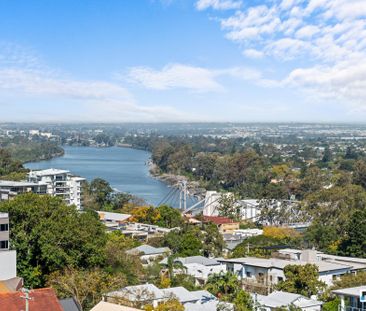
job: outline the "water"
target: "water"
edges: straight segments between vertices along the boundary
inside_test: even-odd
[[[27,163],[26,167],[33,170],[52,168],[69,170],[72,173],[84,177],[89,181],[95,178],[99,177],[108,181],[115,190],[127,192],[144,199],[149,204],[157,205],[172,189],[162,182],[152,177],[149,173],[148,162],[150,157],[150,153],[142,150],[116,147],[106,148],[80,147],[64,147],[65,151],[65,155],[63,156],[44,161]],[[172,203],[172,205],[177,205],[177,203]]]

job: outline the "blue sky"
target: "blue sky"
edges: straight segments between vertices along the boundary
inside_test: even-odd
[[[199,121],[366,121],[366,1],[362,0],[112,0],[105,1],[94,0],[1,0],[0,5],[0,121],[66,121],[70,122]]]

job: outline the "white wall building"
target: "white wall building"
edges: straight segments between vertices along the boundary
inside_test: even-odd
[[[47,186],[47,194],[60,197],[64,200],[66,204],[71,205],[75,205],[79,210],[82,209],[82,201],[81,197],[82,193],[82,185],[85,180],[84,178],[79,177],[71,175],[68,170],[50,169],[45,170],[31,171],[28,175],[28,180],[31,182],[46,184]]]
[[[250,220],[254,222],[258,219],[260,212],[259,205],[259,201],[255,199],[247,199],[243,200],[238,200],[236,204],[240,205],[241,212],[241,216],[243,220]],[[225,195],[229,196],[234,194],[230,193],[226,193],[222,194],[218,192],[214,191],[207,191],[204,204],[203,215],[206,216],[218,216],[219,212],[220,202],[219,202],[221,195]]]
[[[10,245],[9,240],[9,217],[8,213],[0,213],[0,280],[7,280],[16,277],[16,250],[9,250]]]
[[[350,272],[352,268],[348,265],[324,261],[296,261],[273,258],[266,259],[253,257],[243,257],[245,258],[225,259],[219,259],[220,262],[226,263],[227,270],[236,274],[241,280],[256,284],[260,284],[264,286],[272,286],[285,279],[284,268],[288,265],[298,265],[313,264],[318,267],[319,275],[319,280],[324,282],[329,286],[333,284],[333,280],[338,279],[340,276]]]

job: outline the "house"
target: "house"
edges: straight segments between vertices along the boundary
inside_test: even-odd
[[[218,302],[217,298],[205,290],[189,291],[183,287],[177,287],[162,289],[157,288],[154,284],[145,284],[143,285],[131,286],[123,288],[119,291],[111,292],[105,295],[105,300],[108,302],[134,307],[138,305],[141,307],[148,305],[158,306],[161,303],[170,299],[177,299],[185,308],[185,310],[190,311],[194,308],[190,306],[196,306],[199,310],[216,311],[216,308]],[[209,305],[215,306],[215,308],[205,309],[202,307],[208,305],[208,302],[216,302]]]
[[[51,288],[43,288],[41,289],[30,290],[27,294],[21,291],[14,292],[8,293],[0,293],[0,310],[13,311],[25,310],[25,297],[29,295],[29,301],[28,299],[29,306],[29,310],[46,311],[64,311],[53,289]]]
[[[209,222],[213,223],[218,227],[219,231],[221,234],[228,233],[233,233],[234,231],[239,229],[240,223],[233,220],[229,218],[220,216],[204,216],[204,220],[207,222]]]
[[[61,197],[67,205],[75,205],[79,211],[82,209],[82,187],[86,179],[71,174],[68,170],[63,170],[50,168],[52,169],[46,169],[47,170],[32,171],[28,173],[28,182],[35,183],[46,184],[46,194],[53,196]]]
[[[332,285],[333,280],[340,276],[349,272],[351,268],[349,265],[339,264],[323,261],[295,261],[272,258],[268,259],[252,257],[243,257],[245,258],[221,259],[219,261],[226,264],[227,270],[236,274],[242,280],[244,288],[245,288],[249,291],[257,290],[262,293],[267,293],[279,282],[285,279],[284,268],[288,265],[297,265],[314,264],[318,267],[319,273],[319,279],[328,285]]]
[[[149,245],[142,245],[137,247],[136,247],[125,252],[128,253],[126,254],[139,256],[142,263],[147,265],[152,263],[154,261],[159,258],[162,258],[168,256],[171,252],[169,248],[165,247],[160,248],[156,248]]]
[[[332,293],[340,298],[340,305],[338,306],[338,310],[341,311],[361,311],[366,310],[365,301],[366,303],[366,285],[364,286],[363,286],[333,290]]]
[[[226,265],[219,262],[215,259],[212,259],[201,256],[193,256],[189,257],[179,257],[174,259],[174,263],[181,265],[181,269],[177,268],[173,270],[175,274],[180,274],[182,273],[190,275],[194,277],[197,285],[202,285],[206,283],[209,276],[213,274],[217,274],[222,272],[226,273]],[[165,259],[160,262],[161,265],[167,266],[167,259]]]
[[[296,261],[309,261],[307,260],[316,261],[325,261],[331,263],[347,265],[350,267],[350,273],[356,273],[359,271],[366,271],[366,258],[347,257],[343,256],[330,255],[314,250],[309,250],[287,249],[282,249],[276,252],[276,256],[279,258],[291,260]]]
[[[111,303],[109,302],[102,301],[97,304],[97,305],[93,307],[90,311],[139,311],[142,309],[138,309],[120,305]]]
[[[97,211],[98,214],[101,221],[107,226],[112,225],[116,226],[117,228],[121,225],[127,222],[128,220],[131,216],[130,214],[117,213],[111,212],[101,211]]]
[[[307,311],[320,311],[322,306],[323,302],[316,300],[311,299],[301,295],[285,292],[279,291],[275,291],[267,296],[255,294],[252,295],[255,304],[260,307],[260,310],[267,311],[277,310],[282,307],[289,308],[287,307],[294,306],[302,310]]]

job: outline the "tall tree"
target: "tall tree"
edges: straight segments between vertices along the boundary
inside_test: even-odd
[[[318,266],[311,264],[307,264],[305,265],[288,265],[284,268],[284,272],[286,280],[282,281],[277,285],[277,289],[288,292],[293,293],[299,294],[307,297],[311,297],[312,295],[316,295],[322,290],[326,287],[325,282],[319,281]]]
[[[45,277],[52,272],[70,266],[88,268],[103,264],[105,259],[103,250],[106,242],[106,234],[103,226],[94,212],[78,213],[74,207],[65,205],[61,199],[54,197],[37,195],[32,193],[16,196],[13,200],[0,203],[0,211],[10,213],[10,237],[12,247],[17,250],[17,263],[18,275],[24,278],[25,286],[36,287],[42,287],[45,283]]]

